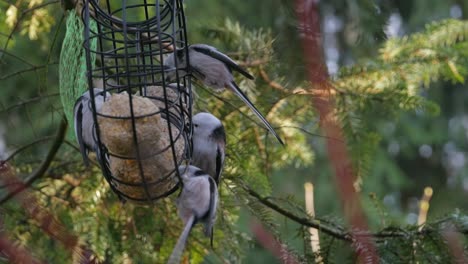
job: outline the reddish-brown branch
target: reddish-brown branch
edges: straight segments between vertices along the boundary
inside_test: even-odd
[[[271,79],[262,67],[260,67],[260,75],[265,82],[271,87],[282,92],[286,92],[287,91],[285,87],[284,87],[280,84]]]
[[[452,255],[453,259],[453,263],[460,264],[464,263],[468,263],[468,259],[465,255],[463,245],[463,238],[454,226],[444,231],[442,231],[442,236],[446,242],[449,250]]]
[[[93,256],[93,252],[80,244],[77,236],[70,234],[67,230],[53,214],[48,210],[40,205],[36,200],[35,196],[27,190],[28,186],[18,179],[13,168],[7,162],[2,162],[0,165],[0,177],[2,181],[8,184],[12,183],[9,192],[17,192],[18,184],[23,192],[15,196],[18,201],[23,207],[30,218],[34,219],[38,225],[49,237],[58,241],[77,258],[78,263],[97,263],[97,260]],[[0,250],[3,246],[8,247],[8,244],[1,244],[5,241],[0,241]],[[40,263],[36,262],[27,261],[25,262],[21,261],[17,263]]]
[[[11,264],[12,263],[29,263],[34,264],[45,263],[40,261],[39,261],[32,256],[26,249],[18,246],[15,246],[13,242],[8,239],[4,233],[3,231],[1,234],[0,232],[0,252],[1,252],[7,257]]]
[[[284,264],[292,264],[299,263],[298,261],[291,252],[289,252],[287,248],[275,239],[275,237],[266,230],[262,225],[255,221],[251,223],[250,228],[255,237],[259,244],[265,248],[270,252]]]
[[[347,219],[353,230],[366,231],[368,230],[367,222],[362,209],[359,197],[353,187],[353,183],[355,178],[352,167],[352,163],[348,156],[345,143],[341,140],[331,140],[328,138],[335,138],[340,139],[344,138],[343,133],[333,113],[333,88],[330,83],[328,74],[322,51],[322,42],[320,26],[320,19],[317,1],[311,0],[296,0],[296,4],[295,8],[298,19],[298,28],[305,56],[304,55],[308,78],[314,86],[310,91],[312,102],[319,114],[321,127],[327,137],[327,148],[329,159],[335,173],[335,177],[341,200]],[[357,236],[352,234],[354,247],[358,256],[359,262],[374,263],[378,263],[378,256],[374,245],[370,237]]]

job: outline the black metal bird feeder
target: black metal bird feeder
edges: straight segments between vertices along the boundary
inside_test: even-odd
[[[88,85],[92,100],[93,118],[96,125],[97,157],[105,177],[111,188],[121,199],[142,203],[151,203],[176,191],[179,186],[180,178],[177,167],[191,158],[192,112],[192,95],[190,79],[187,75],[179,76],[179,69],[188,73],[188,69],[168,68],[163,65],[164,56],[179,49],[187,49],[187,34],[182,0],[152,0],[112,1],[84,0],[81,15],[85,26],[84,30]],[[116,94],[127,98],[121,114],[115,115],[96,110],[94,88],[103,88],[102,95],[111,94],[111,102]],[[111,132],[103,124],[107,122],[116,122],[116,131],[123,131],[128,128],[122,135],[128,132],[132,151],[125,155],[112,149],[106,141],[106,135]],[[158,135],[142,137],[140,129],[144,129],[156,116],[160,119]],[[138,113],[136,103],[138,98],[149,99],[157,106],[153,112]],[[169,84],[165,79],[169,71],[176,71],[177,83]],[[149,142],[157,137],[168,139],[153,148]],[[170,170],[161,169],[161,164]],[[91,45],[97,39],[97,45]]]

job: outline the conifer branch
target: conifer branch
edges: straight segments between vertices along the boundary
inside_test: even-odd
[[[303,226],[315,228],[322,232],[340,240],[351,242],[355,242],[355,237],[368,237],[373,239],[377,242],[385,242],[384,239],[399,238],[422,237],[436,233],[442,233],[445,229],[435,228],[433,226],[439,226],[450,222],[454,219],[451,217],[447,217],[433,223],[422,228],[414,228],[414,231],[397,227],[388,227],[379,232],[359,231],[360,230],[347,231],[342,227],[332,227],[329,225],[325,224],[317,218],[313,219],[299,216],[285,209],[271,201],[271,197],[264,197],[250,188],[242,184],[242,187],[248,194],[257,199],[262,204],[293,221]],[[464,235],[468,235],[468,227],[457,228],[457,232],[458,232]]]
[[[303,217],[298,216],[270,201],[269,198],[263,197],[258,193],[248,187],[244,185],[243,188],[248,194],[254,197],[261,203],[269,208],[301,225],[315,228],[331,236],[341,240],[350,241],[352,240],[350,236],[346,233],[341,230],[323,225],[320,221],[315,219],[310,219]]]

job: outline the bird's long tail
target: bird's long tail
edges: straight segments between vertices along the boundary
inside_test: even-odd
[[[184,251],[186,242],[194,223],[195,219],[196,218],[192,215],[187,222],[184,229],[179,238],[177,242],[167,263],[168,264],[178,264],[180,263],[183,252]]]
[[[88,155],[83,137],[83,101],[84,101],[83,97],[80,97],[75,104],[74,109],[75,112],[74,117],[74,123],[75,135],[77,139],[79,145],[81,156],[82,154],[83,161],[86,167],[89,167],[89,164]]]
[[[231,82],[230,87],[233,91],[255,114],[263,123],[266,127],[275,137],[283,146],[285,144],[284,143],[280,137],[276,132],[269,122],[266,119],[248,98],[242,90],[237,86],[235,82]]]

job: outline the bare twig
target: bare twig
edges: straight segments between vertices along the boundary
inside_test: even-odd
[[[54,0],[52,1],[47,2],[37,5],[36,5],[30,8],[26,9],[23,12],[22,10],[22,14],[25,14],[33,11],[47,6],[53,4],[60,3],[60,0]]]
[[[343,143],[343,140],[338,138],[333,138],[326,136],[314,133],[311,132],[301,127],[295,126],[281,126],[278,128],[289,128],[296,129],[303,132],[305,134],[312,136],[328,139],[333,140],[342,141]]]
[[[55,1],[46,2],[32,7],[24,10],[21,13],[15,24],[10,32],[7,37],[7,39],[3,48],[3,50],[7,50],[8,46],[10,42],[13,37],[13,35],[16,31],[25,15],[30,12],[44,7],[51,4],[59,3],[61,1],[57,0],[53,0]],[[2,58],[4,53],[0,53],[0,59]]]
[[[0,48],[0,53],[6,54],[7,55],[24,63],[30,66],[34,66],[34,65],[22,58],[18,56],[6,51],[7,50],[1,50]]]
[[[65,140],[64,143],[72,148],[78,152],[81,153],[80,149],[71,142],[67,140]],[[99,164],[93,160],[91,159],[89,159],[89,162],[98,167],[99,167]]]
[[[265,82],[271,87],[282,92],[287,92],[287,89],[280,84],[270,79],[270,78],[266,72],[261,66],[260,68],[260,75]]]
[[[50,140],[51,139],[55,137],[51,136],[47,136],[49,137],[44,137],[29,143],[18,148],[9,155],[3,162],[8,162],[18,154],[26,149],[27,149],[39,143]]]
[[[25,100],[17,104],[12,105],[5,108],[0,111],[0,113],[8,112],[13,109],[19,107],[26,105],[33,102],[39,101],[45,98],[50,97],[54,97],[59,95],[59,93],[52,93],[54,94],[43,95]]]
[[[58,64],[57,62],[56,62],[45,65],[42,65],[36,66],[26,69],[20,70],[16,72],[2,76],[1,75],[0,80],[5,80],[9,78],[14,77],[23,73],[34,71],[48,67],[48,66]]]
[[[53,143],[46,157],[41,164],[37,170],[28,177],[26,179],[23,185],[17,188],[3,196],[0,200],[0,205],[6,202],[12,198],[19,193],[23,191],[28,187],[36,180],[43,176],[49,167],[51,163],[58,151],[64,140],[65,135],[66,131],[67,125],[66,119],[63,117],[58,130],[57,134]]]

